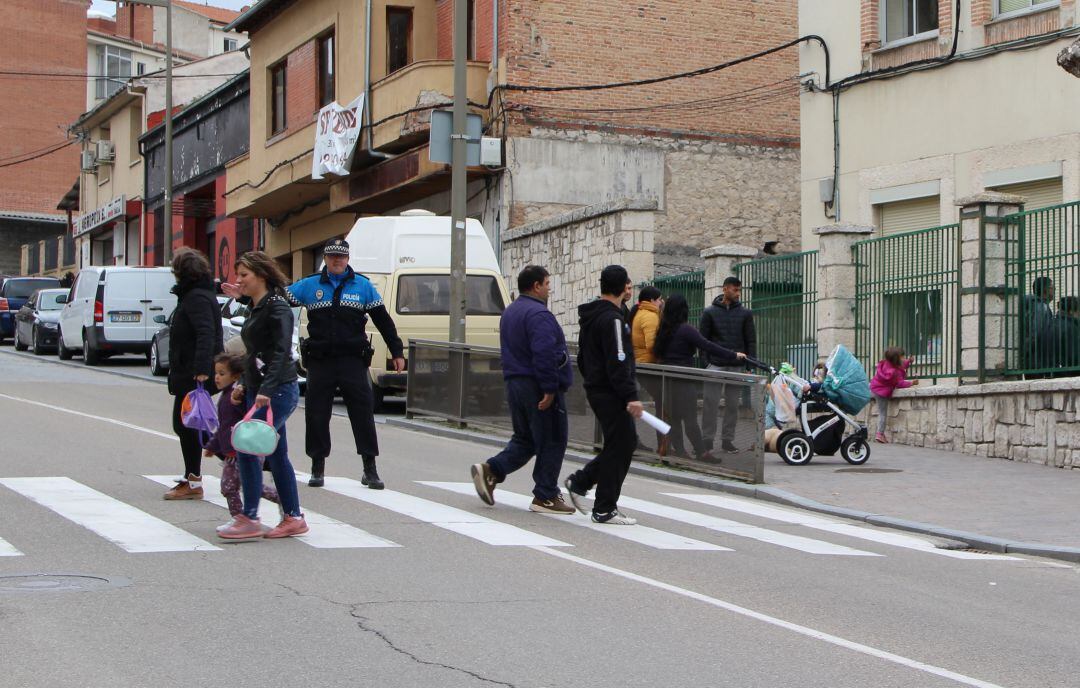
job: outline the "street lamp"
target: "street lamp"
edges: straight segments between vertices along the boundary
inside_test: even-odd
[[[171,261],[173,237],[172,216],[173,169],[172,158],[173,153],[172,82],[172,62],[173,58],[172,41],[172,0],[124,0],[131,5],[145,5],[166,8],[166,82],[165,105],[165,163],[164,217],[165,229],[164,233],[165,240],[162,249],[163,261],[167,264]]]

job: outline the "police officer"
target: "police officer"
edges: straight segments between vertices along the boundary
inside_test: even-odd
[[[306,452],[313,462],[309,486],[320,487],[324,484],[325,460],[332,450],[329,426],[335,394],[339,389],[346,405],[357,450],[363,461],[362,483],[372,489],[383,489],[384,485],[377,472],[375,458],[378,454],[373,395],[368,372],[373,351],[364,330],[369,318],[381,334],[391,353],[394,371],[404,371],[403,347],[395,326],[377,290],[365,276],[355,273],[349,265],[350,245],[342,239],[333,239],[324,246],[325,266],[321,272],[302,279],[286,288],[291,305],[306,307],[308,311],[308,335],[302,345],[303,358],[308,373],[305,406],[306,434]]]

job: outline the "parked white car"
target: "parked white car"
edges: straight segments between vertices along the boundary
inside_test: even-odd
[[[149,354],[152,338],[164,324],[155,321],[155,316],[170,316],[178,301],[171,291],[176,282],[171,269],[166,267],[92,266],[81,270],[72,286],[60,316],[58,356],[66,361],[81,350],[86,365],[95,365],[109,355],[127,353]]]

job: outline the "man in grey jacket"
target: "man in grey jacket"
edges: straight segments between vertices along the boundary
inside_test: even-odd
[[[756,336],[752,312],[741,304],[741,281],[736,277],[730,276],[724,280],[722,295],[718,297],[704,310],[699,328],[705,338],[723,347],[756,358]],[[739,451],[734,442],[741,388],[737,385],[705,384],[702,429],[706,452],[711,450],[715,440],[719,401],[722,395],[725,401],[722,428],[722,449],[728,453],[735,453]],[[745,372],[745,366],[722,365],[723,361],[710,355],[708,369],[735,372]]]

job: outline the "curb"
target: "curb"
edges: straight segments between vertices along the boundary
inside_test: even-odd
[[[885,527],[932,536],[961,543],[967,548],[984,550],[997,553],[1023,554],[1080,563],[1080,548],[1016,541],[858,510],[821,503],[781,489],[764,485],[753,485],[694,472],[633,462],[629,470],[634,475],[756,499]],[[491,446],[503,446],[506,438],[471,430],[449,428],[422,421],[403,418],[387,418],[386,424],[409,430],[451,439],[463,440]],[[568,449],[566,458],[576,463],[586,463],[593,456]]]

